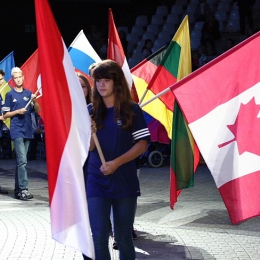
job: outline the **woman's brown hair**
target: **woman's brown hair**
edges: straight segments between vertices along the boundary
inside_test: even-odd
[[[87,104],[90,104],[91,102],[91,98],[92,90],[89,82],[87,78],[83,75],[79,73],[76,75],[83,80],[87,88],[88,92],[87,96],[85,98]]]
[[[114,93],[115,97],[114,112],[114,119],[115,123],[119,118],[121,120],[123,128],[130,130],[132,126],[133,116],[133,111],[131,110],[131,106],[133,102],[129,87],[126,80],[122,69],[118,63],[112,60],[103,60],[97,64],[93,71],[94,84],[93,93],[93,112],[92,117],[96,124],[98,128],[102,128],[104,117],[105,119],[107,109],[103,101],[102,97],[97,90],[96,85],[96,81],[100,79],[109,79],[113,80],[114,84]]]

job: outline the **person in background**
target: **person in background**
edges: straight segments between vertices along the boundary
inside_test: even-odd
[[[89,112],[92,116],[92,133],[96,133],[101,148],[105,159],[106,163],[102,164],[95,142],[91,139],[87,171],[87,185],[86,189],[90,222],[94,243],[96,260],[103,260],[110,259],[110,255],[108,247],[108,241],[110,229],[110,225],[109,221],[111,206],[113,211],[115,237],[119,250],[120,259],[131,260],[135,260],[135,251],[132,238],[132,231],[137,201],[137,196],[140,196],[140,189],[135,162],[135,158],[139,156],[146,151],[150,138],[150,134],[145,121],[142,111],[138,105],[133,102],[130,91],[122,70],[117,62],[110,60],[105,60],[97,64],[93,72],[94,86],[92,99],[93,105]]]
[[[144,45],[142,49],[142,59],[144,59],[151,55],[152,54],[152,50],[151,50],[153,46],[152,40],[148,39],[146,39]]]
[[[43,121],[39,114],[35,112],[32,112],[31,115],[33,131],[33,139],[31,139],[28,151],[28,157],[27,155],[28,160],[36,160],[37,156],[37,150],[39,141],[40,142],[44,142],[44,128]]]
[[[230,38],[229,37],[226,41],[226,44],[223,49],[223,52],[225,52],[234,47],[235,46],[235,42],[234,39]]]
[[[1,108],[0,121],[0,138],[2,139],[3,122],[4,118],[2,114],[2,107],[4,103],[1,94],[0,97]],[[2,70],[0,70],[0,86],[2,86],[3,85],[5,72]],[[0,194],[8,194],[8,191],[5,189],[0,185]]]
[[[255,3],[255,0],[234,0],[233,2],[237,3],[239,13],[240,23],[240,34],[244,36],[246,35],[246,19],[248,22],[249,29],[254,30],[253,10],[253,7]]]
[[[201,44],[205,46],[209,43],[211,44],[213,48],[215,48],[216,42],[221,39],[221,34],[219,28],[219,21],[215,18],[215,14],[214,13],[210,13],[207,17],[206,20],[203,25],[201,32]]]
[[[91,102],[91,92],[92,92],[90,84],[87,78],[83,75],[79,73],[77,75],[79,79],[80,84],[81,84],[85,99],[87,104],[90,104]]]
[[[195,10],[194,16],[195,22],[205,22],[207,16],[211,13],[211,9],[209,5],[206,1],[207,0],[199,0],[199,2],[196,7]]]
[[[36,96],[30,91],[24,88],[23,84],[24,80],[24,76],[22,70],[18,67],[14,67],[11,71],[12,78],[15,85],[13,89],[6,94],[5,104],[3,108],[4,118],[11,118],[10,129],[10,133],[14,146],[16,157],[15,185],[14,193],[16,199],[24,200],[32,199],[33,195],[29,193],[28,189],[27,162],[27,154],[30,141],[33,137],[33,133],[31,115],[33,111],[39,112],[40,108],[36,100]]]
[[[197,50],[198,55],[199,55],[198,59],[199,67],[203,66],[204,65],[208,62],[208,57],[206,51],[206,49],[204,45],[200,45]]]

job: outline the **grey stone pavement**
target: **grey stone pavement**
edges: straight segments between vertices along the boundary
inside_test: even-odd
[[[136,259],[162,260],[203,259],[209,260],[214,259],[235,259],[244,260],[251,259],[260,260],[260,216],[233,226],[211,175],[206,166],[200,165],[195,176],[195,186],[182,191],[174,210],[169,208],[169,164],[159,168],[141,167],[140,180],[142,195],[138,200],[138,205],[135,222],[135,229],[139,238],[134,242],[136,250]],[[9,190],[9,195],[0,195],[0,260],[10,259],[14,260],[23,259],[52,259],[56,260],[63,259],[82,259],[81,253],[55,242],[51,237],[48,197],[48,190],[46,164],[45,160],[38,157],[37,161],[28,161],[29,189],[35,198],[30,201],[21,201],[14,199],[13,195],[15,160],[0,160],[0,184]],[[117,250],[111,250],[112,259],[119,259]]]

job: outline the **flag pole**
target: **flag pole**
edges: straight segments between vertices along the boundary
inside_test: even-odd
[[[98,140],[96,133],[94,133],[93,132],[92,137],[94,141],[100,157],[102,164],[105,168],[106,165],[106,162],[102,151],[101,148],[101,147]]]
[[[146,95],[148,91],[147,87],[146,89],[141,98],[142,99],[140,99],[138,104],[141,105],[142,102]]]
[[[24,108],[26,109],[32,101],[32,97],[29,102],[28,102]],[[40,90],[42,87],[42,86],[39,88],[38,88],[34,95],[36,96]],[[38,97],[36,97],[36,98],[37,98]]]
[[[141,108],[144,106],[148,104],[157,98],[161,96],[171,90],[171,87],[169,87],[165,89],[164,90],[157,94],[147,101],[139,105]]]

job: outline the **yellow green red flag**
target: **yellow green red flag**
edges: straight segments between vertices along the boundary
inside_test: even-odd
[[[195,142],[188,128],[185,120],[176,102],[172,91],[168,91],[162,95],[141,108],[164,125],[170,139],[172,139],[171,146],[171,163],[170,186],[170,205],[172,209],[181,190],[181,189],[193,186],[194,180],[194,173],[199,161],[199,152]],[[182,79],[192,72],[190,38],[188,16],[185,16],[179,28],[173,38],[159,64],[147,85],[145,86],[144,74],[135,75],[134,79],[139,99],[143,96],[146,86],[148,90],[142,102],[147,102],[155,96],[165,90],[176,82]],[[175,120],[173,123],[173,117]]]

